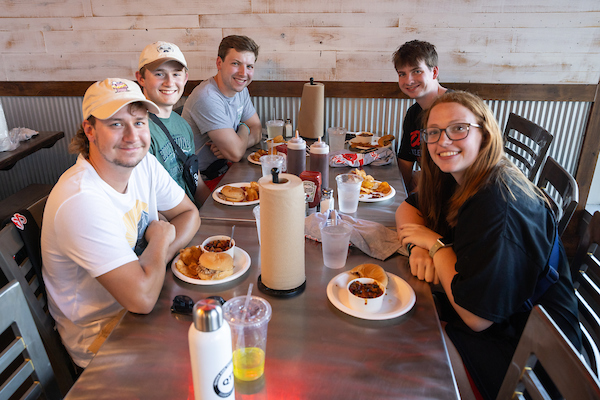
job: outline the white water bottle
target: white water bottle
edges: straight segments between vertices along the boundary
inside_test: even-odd
[[[220,304],[217,300],[206,299],[195,303],[193,310],[193,322],[190,327],[188,335],[191,361],[195,400],[210,400],[235,399],[232,354],[231,330],[228,323],[223,320],[223,312]]]

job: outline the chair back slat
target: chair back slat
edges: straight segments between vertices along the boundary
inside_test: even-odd
[[[35,398],[60,399],[62,396],[51,365],[28,305],[20,285],[17,281],[13,280],[0,291],[0,308],[2,312],[0,316],[0,335],[3,339],[0,345],[0,376],[4,377],[4,381],[0,382],[0,399],[19,398]]]
[[[549,132],[540,126],[514,113],[510,113],[504,132],[504,137],[505,151],[507,154],[532,182],[534,182],[535,177],[545,158],[553,138]]]
[[[75,368],[65,348],[55,327],[55,322],[49,312],[45,295],[41,290],[42,286],[30,260],[27,256],[24,243],[14,224],[10,223],[0,231],[0,271],[8,281],[15,280],[19,282],[36,325],[54,369],[55,374],[63,394],[66,395],[76,378]]]
[[[580,223],[580,241],[570,267],[578,304],[579,317],[582,333],[584,356],[593,372],[600,377],[600,352],[598,344],[600,343],[600,247],[598,243],[600,239],[600,212],[596,212],[592,217],[588,212],[583,211]]]
[[[526,394],[533,399],[551,399],[549,393],[553,393],[555,387],[563,397],[577,399],[600,399],[600,382],[597,376],[592,372],[579,353],[573,346],[542,307],[538,305],[532,310],[497,397],[498,400],[514,398],[517,393]],[[540,366],[544,370],[551,382],[539,374]]]
[[[579,198],[579,192],[577,183],[571,174],[567,171],[555,160],[551,157],[548,157],[540,174],[537,186],[541,189],[549,200],[558,222],[558,231],[559,235],[563,234],[573,215],[578,204]]]

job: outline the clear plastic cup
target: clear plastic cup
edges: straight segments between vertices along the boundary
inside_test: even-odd
[[[267,176],[271,176],[271,168],[279,168],[281,173],[284,169],[285,157],[281,155],[265,155],[260,157],[259,161],[260,161],[262,169],[262,175],[263,177]]]
[[[268,322],[272,312],[270,304],[263,298],[252,296],[249,302],[247,312],[243,312],[247,296],[232,297],[223,307],[224,320],[228,322],[231,328],[232,337],[234,377],[243,381],[253,381],[261,377],[264,373]]]
[[[337,176],[336,175],[336,180],[338,191],[338,203],[339,211],[345,213],[354,213],[357,211],[360,192],[360,189],[364,178],[354,174],[342,174]]]
[[[329,268],[338,269],[345,266],[347,257],[350,238],[353,229],[351,225],[345,221],[339,220],[335,221],[330,219],[319,224],[321,234],[324,265]]]
[[[259,245],[261,244],[260,225],[260,206],[257,206],[253,208],[253,214],[255,218],[257,230]]]
[[[331,127],[327,129],[330,151],[331,152],[344,149],[346,134],[347,132],[346,128],[340,127]]]
[[[266,122],[268,138],[272,139],[279,135],[283,136],[283,132],[284,122],[283,120],[270,120]]]

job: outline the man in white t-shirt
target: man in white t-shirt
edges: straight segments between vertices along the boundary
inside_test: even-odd
[[[84,122],[69,146],[69,151],[79,153],[76,164],[63,174],[51,192],[45,208],[41,240],[44,279],[48,295],[49,308],[65,346],[78,366],[85,368],[124,310],[141,314],[151,312],[157,300],[164,281],[167,262],[192,239],[200,224],[198,210],[182,189],[148,150],[150,143],[147,112],[159,113],[158,106],[145,98],[138,85],[126,79],[112,78],[93,84],[85,93],[82,108]],[[168,221],[158,219],[158,212]]]
[[[212,191],[228,167],[228,163],[240,161],[248,148],[260,142],[262,129],[261,122],[251,101],[247,86],[251,83],[254,72],[254,65],[258,56],[259,47],[250,37],[235,35],[224,37],[219,46],[216,64],[218,70],[217,75],[204,81],[194,89],[186,101],[181,115],[190,125],[194,134],[196,149],[199,159],[199,170],[206,184]]]

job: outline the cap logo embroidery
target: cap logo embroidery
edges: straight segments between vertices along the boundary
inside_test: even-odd
[[[174,50],[171,45],[166,44],[162,44],[158,46],[157,51],[160,53],[169,53],[174,52]]]
[[[19,213],[15,213],[11,219],[11,220],[19,230],[24,230],[24,227],[27,222],[27,221],[26,217]]]
[[[115,92],[116,93],[125,92],[129,91],[128,85],[125,83],[121,81],[113,81],[111,84],[113,89]]]

